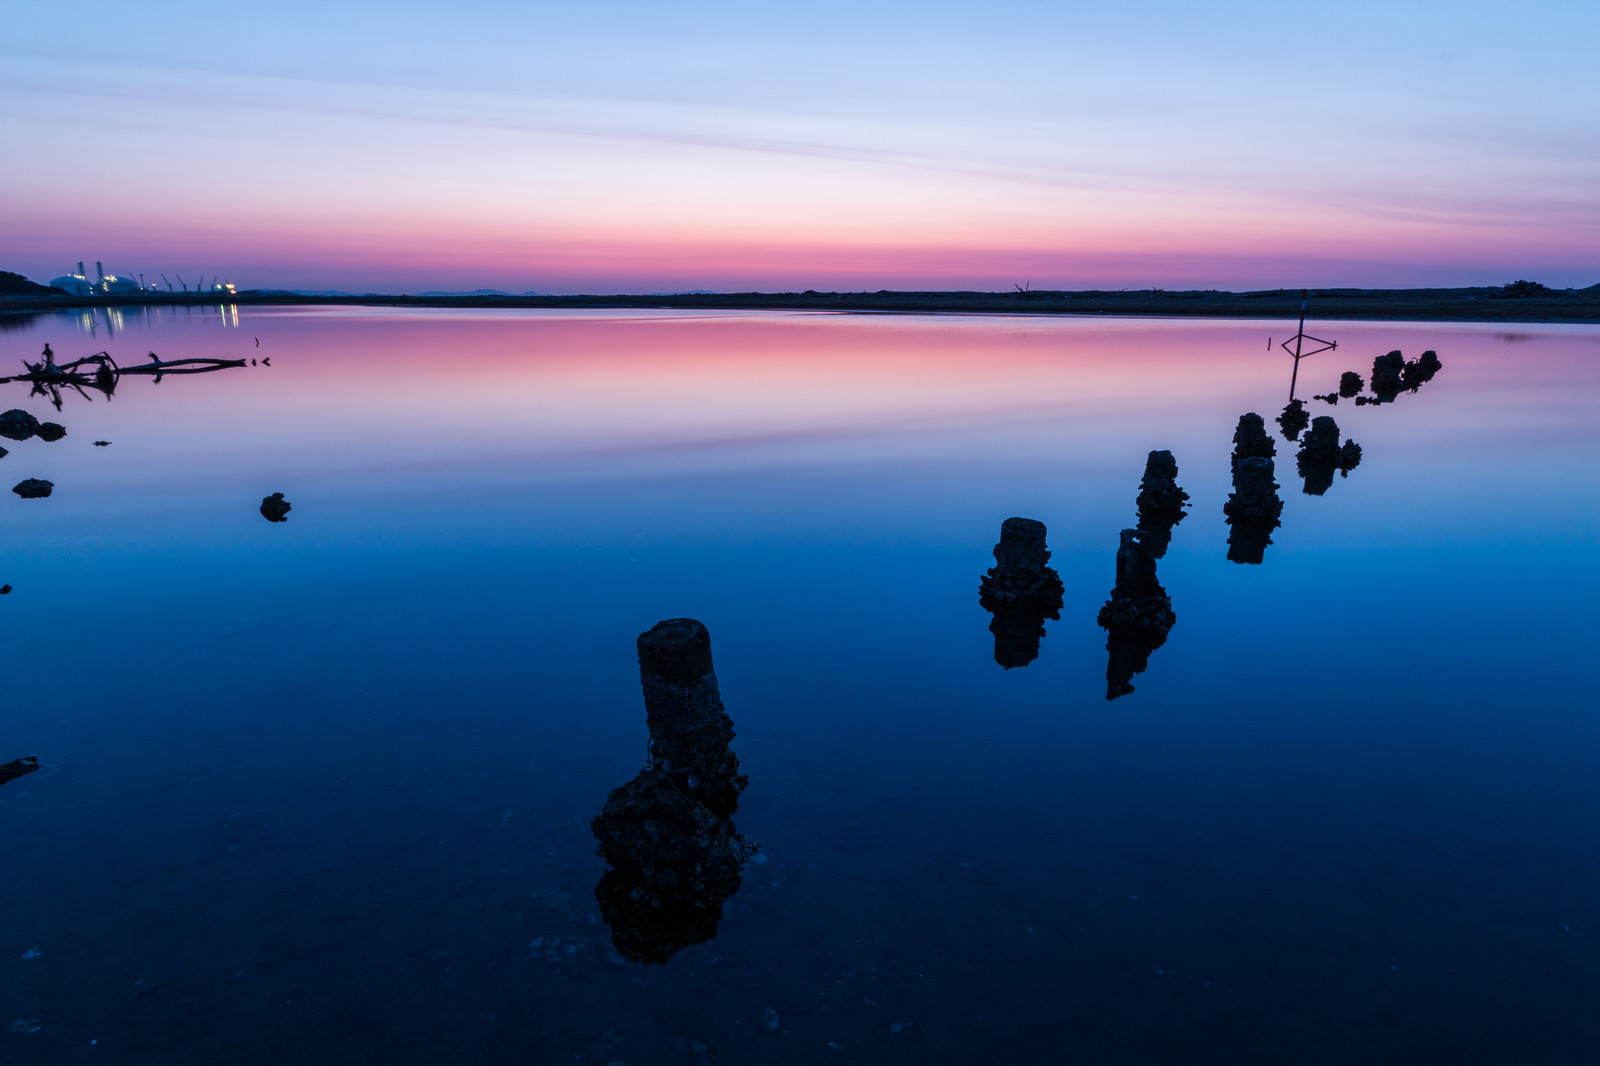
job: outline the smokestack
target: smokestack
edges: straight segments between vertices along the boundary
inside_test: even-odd
[[[86,278],[85,270],[83,261],[77,261],[77,272],[80,277]]]

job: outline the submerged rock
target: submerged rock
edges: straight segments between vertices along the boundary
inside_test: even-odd
[[[238,860],[259,851],[276,833],[276,818],[268,813],[251,811],[230,811],[220,818],[213,832],[208,850],[202,861],[209,862]]]
[[[39,424],[37,431],[37,436],[48,443],[58,441],[66,435],[66,429],[62,425],[52,422],[44,422]]]
[[[720,819],[680,789],[666,773],[648,768],[610,793],[601,813],[590,824],[608,867],[596,888],[596,898],[619,954],[633,962],[664,963],[685,946],[710,940],[715,935],[725,901],[742,886],[742,865],[748,853],[730,820]]]
[[[1372,391],[1380,402],[1389,402],[1395,399],[1399,392],[1405,387],[1403,378],[1405,363],[1402,353],[1397,349],[1375,358],[1370,381]]]
[[[259,509],[263,517],[274,523],[285,521],[292,505],[286,501],[282,492],[277,492],[263,499]]]
[[[4,764],[0,764],[0,784],[3,784],[39,770],[39,756],[26,756]]]
[[[1408,390],[1415,392],[1421,385],[1431,380],[1443,366],[1434,350],[1426,350],[1417,360],[1406,363],[1402,371],[1402,382]]]
[[[12,491],[20,497],[25,499],[42,498],[49,497],[53,491],[53,483],[47,480],[30,478],[22,481],[13,487]]]
[[[1310,418],[1303,401],[1299,400],[1291,400],[1276,420],[1286,440],[1295,440],[1305,428]]]
[[[1339,389],[1339,396],[1346,398],[1353,398],[1361,392],[1364,386],[1363,380],[1359,374],[1352,371],[1346,371],[1341,374]]]

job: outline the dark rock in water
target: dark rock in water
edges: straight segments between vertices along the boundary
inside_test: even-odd
[[[1355,442],[1347,440],[1342,447],[1339,443],[1339,430],[1334,418],[1319,415],[1313,422],[1297,455],[1297,470],[1305,480],[1304,493],[1312,495],[1321,495],[1331,486],[1335,470],[1345,475],[1360,463],[1361,449]]]
[[[98,447],[104,447],[109,446],[111,442],[103,440],[98,440],[93,442],[93,446]]]
[[[27,499],[50,497],[53,490],[53,483],[47,480],[28,478],[14,486],[12,491],[22,498]]]
[[[21,409],[12,409],[0,414],[0,436],[17,441],[29,440],[38,432],[40,423],[34,416]]]
[[[998,564],[986,572],[980,583],[980,601],[986,609],[994,610],[998,606],[1023,605],[1045,607],[1054,604],[1058,611],[1064,588],[1058,574],[1047,565],[1050,554],[1046,547],[1046,527],[1042,522],[1013,516],[1002,523],[1001,538],[992,551]],[[1046,610],[1046,617],[1057,617]]]
[[[1278,486],[1274,479],[1275,471],[1272,460],[1252,457],[1240,462],[1235,469],[1233,481],[1234,490],[1223,507],[1230,528],[1228,559],[1236,563],[1259,564],[1263,561],[1265,548],[1271,544],[1270,533],[1278,527],[1283,504],[1277,492]]]
[[[1242,460],[1248,458],[1262,458],[1270,461],[1275,455],[1275,443],[1265,429],[1263,417],[1256,413],[1251,412],[1241,415],[1233,439],[1232,467],[1236,472]]]
[[[0,446],[0,458],[2,458],[9,454],[8,449]]]
[[[1331,405],[1335,405],[1339,402],[1340,396],[1337,392],[1331,392],[1326,394],[1316,394],[1311,398],[1327,403]]]
[[[1281,415],[1275,420],[1279,425],[1285,440],[1295,440],[1306,426],[1310,417],[1304,406],[1304,401],[1298,400],[1292,400],[1284,409]]]
[[[275,834],[276,820],[272,816],[261,812],[235,811],[226,814],[221,818],[213,834],[210,848],[204,861],[230,860],[244,857],[260,849]]]
[[[1352,371],[1346,371],[1341,374],[1339,390],[1339,395],[1346,398],[1352,398],[1361,392],[1364,386],[1363,380],[1360,375]]]
[[[1371,376],[1371,389],[1379,402],[1392,402],[1405,386],[1403,381],[1405,364],[1402,353],[1396,350],[1375,358]]]
[[[601,856],[608,865],[594,891],[601,913],[611,930],[614,947],[624,958],[637,963],[664,963],[682,948],[714,938],[726,902],[742,885],[742,866],[750,850],[728,820],[720,819],[677,787],[666,773],[647,768],[631,781],[610,792],[603,809],[590,823]]]
[[[1149,523],[1175,525],[1185,517],[1184,507],[1190,496],[1176,484],[1178,468],[1172,453],[1166,450],[1149,452],[1136,504],[1142,527]]]
[[[1108,631],[1107,700],[1132,692],[1131,677],[1147,668],[1149,653],[1163,645],[1176,620],[1169,596],[1157,580],[1155,560],[1140,541],[1140,532],[1135,529],[1121,530],[1116,560],[1116,582],[1109,599],[1101,608],[1096,622]]]
[[[1427,350],[1417,360],[1407,362],[1402,371],[1402,382],[1407,389],[1414,392],[1423,384],[1431,380],[1443,366],[1435,351]]]
[[[282,492],[278,492],[264,498],[259,508],[261,515],[270,522],[284,522],[292,506],[286,501]]]
[[[65,428],[58,423],[50,422],[44,422],[39,424],[37,431],[38,437],[47,442],[54,442],[63,438],[66,434]]]
[[[1046,546],[1046,527],[1042,522],[1013,516],[1002,523],[1001,536],[993,551],[997,563],[980,580],[980,605],[995,615],[989,628],[995,637],[995,659],[1007,669],[1026,665],[1038,656],[1038,640],[1043,637],[1045,619],[1059,619],[1064,589],[1059,574],[1047,564],[1050,554]]]
[[[9,594],[13,591],[13,587],[8,584],[0,586],[0,595],[4,595]]]
[[[980,598],[1001,603],[1047,599],[1060,595],[1062,585],[1054,570],[1047,565],[1050,554],[1046,547],[1046,526],[1040,521],[1012,516],[1002,523],[1001,536],[993,551],[997,564],[986,573],[980,584]]]
[[[691,618],[661,622],[638,638],[638,651],[650,738],[650,762],[633,780],[613,790],[590,826],[608,867],[594,890],[617,951],[633,962],[662,963],[686,946],[714,937],[725,901],[740,887],[742,864],[755,848],[737,833],[731,818],[746,782],[729,744],[735,733],[722,704],[712,666],[709,636],[704,626]]]
[[[38,756],[26,756],[4,764],[0,764],[0,785],[40,770]],[[9,592],[9,585],[5,588]]]
[[[1329,416],[1318,416],[1313,422],[1310,430],[1306,435],[1297,454],[1297,461],[1303,465],[1308,463],[1319,465],[1337,466],[1339,451],[1339,430],[1335,419]]]

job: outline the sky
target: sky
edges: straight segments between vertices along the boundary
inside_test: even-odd
[[[1500,284],[1523,277],[1566,288],[1600,281],[1600,4],[1590,1],[1495,3],[1035,3],[590,3],[280,2],[265,6],[87,2],[8,9],[1,47],[0,267],[43,281],[98,259],[112,273],[222,278],[242,287],[378,291],[639,292],[779,290],[1368,287]]]

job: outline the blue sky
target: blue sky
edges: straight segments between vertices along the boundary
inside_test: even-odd
[[[1007,5],[999,14],[967,4],[785,5],[480,5],[462,13],[419,4],[285,4],[262,9],[86,4],[19,8],[0,47],[0,87],[11,101],[0,130],[28,166],[2,177],[8,268],[48,277],[81,257],[136,271],[188,265],[250,284],[359,288],[497,287],[510,289],[1003,287],[1016,281],[1071,286],[1496,283],[1527,275],[1557,285],[1593,285],[1600,224],[1600,4],[1482,4]]]

